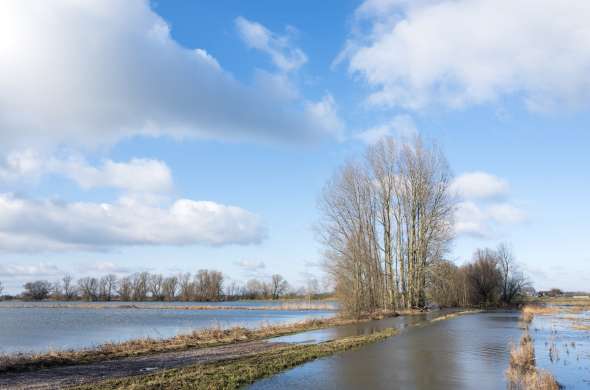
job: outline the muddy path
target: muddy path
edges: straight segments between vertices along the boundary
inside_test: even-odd
[[[67,366],[13,373],[0,373],[0,389],[59,389],[74,385],[96,382],[102,380],[144,374],[160,370],[181,367],[194,364],[211,362],[248,356],[284,345],[284,343],[265,341],[252,341],[222,346],[156,354],[137,357],[103,361],[90,364]]]

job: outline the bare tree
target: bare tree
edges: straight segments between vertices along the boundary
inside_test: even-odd
[[[77,294],[76,288],[73,284],[73,279],[71,275],[67,274],[62,278],[62,283],[63,295],[66,300],[71,300],[75,298]]]
[[[494,251],[489,249],[478,249],[474,255],[473,263],[467,264],[465,272],[470,287],[471,301],[474,304],[482,303],[487,305],[497,303],[500,292],[502,280],[502,276],[498,268],[498,263],[496,255]]]
[[[178,289],[178,277],[174,276],[170,276],[170,277],[165,278],[162,284],[162,293],[166,300],[169,301],[173,301],[176,297]]]
[[[132,299],[135,301],[145,301],[147,297],[148,291],[149,273],[145,272],[135,273],[131,278],[132,286],[133,293],[132,291]]]
[[[163,290],[164,278],[162,274],[154,274],[149,277],[149,290],[153,299],[159,301],[163,301],[165,297]]]
[[[96,278],[90,277],[86,277],[78,280],[78,286],[83,299],[90,301],[94,301],[98,300],[99,296],[99,280]]]
[[[4,287],[1,281],[0,282],[0,296],[2,295],[4,291]]]
[[[500,298],[503,303],[508,304],[512,303],[515,298],[523,293],[523,289],[528,286],[528,282],[526,278],[519,268],[512,251],[508,244],[503,243],[498,246],[496,252],[496,256],[502,279],[502,289]]]
[[[319,227],[320,237],[326,247],[325,264],[335,283],[336,292],[340,297],[345,309],[356,315],[381,309],[421,307],[426,306],[426,291],[427,277],[431,264],[443,258],[452,237],[453,200],[449,193],[451,175],[445,158],[435,146],[428,147],[418,138],[411,144],[398,145],[390,138],[385,138],[368,150],[364,162],[348,162],[326,186],[320,205],[323,217]]]
[[[104,276],[100,279],[100,298],[106,301],[111,301],[114,292],[115,292],[117,285],[117,276],[113,274],[109,274]]]
[[[132,281],[130,277],[125,277],[120,280],[120,281],[118,285],[117,292],[119,296],[119,299],[123,301],[130,301],[132,298],[133,292],[133,288]]]
[[[45,280],[37,280],[39,281],[29,282],[24,285],[25,291],[23,295],[29,299],[38,300],[42,300],[48,298],[52,286],[50,282]]]
[[[194,294],[193,289],[194,285],[191,281],[191,273],[183,273],[185,274],[180,274],[178,278],[179,282],[179,289],[180,289],[179,293],[181,300],[186,301],[190,301]]]
[[[288,288],[288,284],[286,280],[280,275],[278,274],[274,274],[271,278],[271,295],[272,299],[278,299],[286,292]]]

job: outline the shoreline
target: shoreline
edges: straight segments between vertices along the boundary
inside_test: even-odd
[[[162,378],[181,369],[189,378],[204,372],[217,378],[230,371],[240,378],[245,375],[251,379],[252,371],[258,372],[255,377],[265,376],[321,356],[325,356],[374,341],[385,334],[389,337],[399,330],[389,327],[367,335],[343,337],[312,344],[296,344],[274,341],[276,337],[313,330],[368,322],[374,318],[369,317],[357,320],[338,318],[306,321],[302,323],[254,329],[210,330],[210,335],[200,332],[165,340],[138,340],[105,346],[100,349],[41,355],[14,360],[0,374],[0,387],[16,388],[20,386],[40,388],[59,388],[86,384],[84,388],[92,388],[105,381],[129,380],[133,382],[147,378],[151,374]],[[470,310],[456,310],[427,320],[414,326],[427,326],[438,321],[478,312]],[[257,371],[259,362],[264,362],[265,370]],[[100,388],[114,388],[111,383]],[[241,370],[247,366],[246,374]],[[121,382],[114,387],[124,386]],[[276,364],[277,359],[284,363]]]

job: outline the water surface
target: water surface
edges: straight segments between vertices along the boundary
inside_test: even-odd
[[[230,327],[235,326],[258,327],[265,324],[279,324],[299,321],[311,318],[334,316],[334,311],[261,310],[189,310],[167,309],[127,309],[117,308],[120,302],[107,303],[100,308],[86,308],[83,303],[66,303],[81,306],[74,308],[69,307],[55,308],[56,302],[25,303],[21,302],[3,302],[0,306],[0,354],[20,352],[45,352],[51,350],[76,349],[94,346],[105,342],[120,341],[145,337],[162,338],[209,327]],[[132,303],[139,306],[170,305],[200,305],[212,303],[194,302],[168,303]],[[247,304],[262,306],[281,303],[247,301],[226,303],[234,306]]]
[[[253,384],[249,389],[298,389],[302,388],[321,389],[507,389],[504,373],[508,366],[509,342],[519,339],[522,332],[518,320],[519,312],[492,312],[466,315],[422,326],[409,326],[411,322],[421,321],[416,317],[398,318],[387,320],[405,328],[399,335],[378,343],[310,362]],[[369,327],[374,326],[383,327],[378,323],[368,323]]]

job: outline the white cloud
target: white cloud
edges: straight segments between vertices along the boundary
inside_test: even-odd
[[[179,199],[167,207],[144,203],[134,198],[125,198],[115,203],[95,203],[85,202],[67,203],[47,200],[37,201],[17,197],[10,194],[1,194],[0,199],[0,250],[6,251],[25,252],[83,250],[107,250],[117,247],[147,245],[191,245],[198,244],[215,246],[233,244],[245,245],[258,243],[266,237],[266,231],[259,217],[238,207],[221,205],[213,202]]]
[[[23,0],[0,1],[0,146],[6,149],[21,148],[25,145],[59,145],[96,147],[136,135],[208,138],[236,141],[283,141],[304,142],[331,134],[330,121],[326,122],[304,109],[308,101],[302,98],[289,102],[268,96],[255,85],[244,85],[223,69],[213,56],[201,48],[191,49],[183,47],[171,37],[169,25],[152,10],[147,0],[91,0],[80,2],[61,0],[46,2]],[[284,68],[297,66],[302,62],[297,50],[281,46],[281,38],[271,35],[268,50],[277,50],[275,61]]]
[[[53,264],[45,263],[41,263],[35,264],[0,264],[0,276],[9,278],[48,277],[55,276],[63,274],[63,271]]]
[[[451,192],[460,197],[468,199],[479,199],[494,198],[504,196],[509,192],[509,184],[504,180],[486,172],[477,171],[465,173],[455,178],[451,184]]]
[[[153,193],[169,191],[172,187],[172,176],[170,170],[166,164],[158,160],[144,159],[132,159],[128,162],[115,162],[111,160],[106,160],[98,167],[91,166],[83,158],[71,158],[67,160],[60,160],[54,159],[50,160],[48,168],[50,172],[64,175],[73,180],[85,189],[104,187],[118,188],[133,192],[149,192]]]
[[[307,62],[307,58],[304,52],[300,49],[293,46],[289,35],[282,36],[274,33],[269,30],[260,23],[254,22],[240,16],[235,21],[236,27],[241,38],[248,47],[259,50],[269,55],[274,65],[281,70],[287,72],[297,69]]]
[[[527,215],[523,210],[513,205],[506,203],[495,203],[490,205],[480,204],[470,201],[464,201],[458,203],[455,213],[455,233],[458,235],[469,236],[481,238],[493,238],[502,234],[507,227],[521,224],[527,221]]]
[[[491,218],[495,221],[499,223],[506,224],[516,224],[524,222],[527,220],[527,216],[525,212],[517,207],[507,203],[501,203],[499,204],[494,204],[489,206],[488,212]]]
[[[509,201],[509,183],[505,180],[494,175],[480,171],[463,173],[454,179],[449,189],[457,198],[459,202],[455,211],[455,234],[486,238],[492,238],[502,234],[507,227],[519,225],[528,220],[526,212]]]
[[[590,102],[590,31],[586,26],[590,13],[590,2],[583,0],[573,0],[566,3],[550,0],[367,0],[355,11],[356,22],[352,35],[339,59],[348,58],[350,72],[361,77],[375,89],[368,100],[376,105],[395,106],[417,109],[433,104],[454,107],[493,102],[503,97],[514,96],[522,99],[529,108],[535,110],[584,105]]]
[[[406,140],[417,136],[418,131],[413,120],[409,115],[402,114],[396,116],[390,121],[367,129],[359,133],[355,134],[354,138],[359,139],[365,143],[370,145],[374,144],[384,137],[389,136],[395,136],[398,138]]]
[[[98,166],[91,165],[82,157],[78,155],[71,155],[65,158],[57,157],[47,157],[31,149],[22,150],[9,152],[4,160],[0,165],[0,183],[10,185],[37,180],[44,175],[57,175],[69,178],[77,183],[82,189],[90,189],[104,187],[116,188],[131,192],[163,193],[171,190],[173,185],[172,175],[169,168],[164,162],[156,160],[134,158],[127,162],[117,162],[106,159]]]

